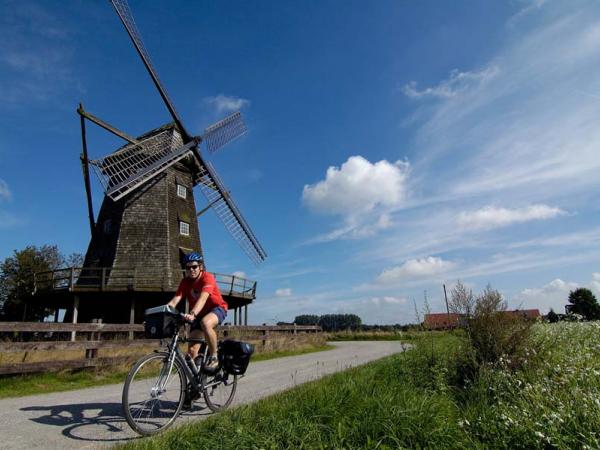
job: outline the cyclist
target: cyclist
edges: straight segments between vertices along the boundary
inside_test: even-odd
[[[206,272],[203,259],[200,254],[193,252],[186,255],[185,260],[186,275],[179,285],[178,289],[168,305],[175,307],[184,296],[187,300],[189,305],[189,313],[185,315],[185,320],[192,322],[190,338],[198,340],[202,331],[208,344],[209,356],[205,369],[212,370],[218,369],[217,340],[216,327],[223,322],[227,314],[227,305],[221,294],[213,274]],[[188,348],[188,353],[194,360],[197,356],[200,348],[200,343],[189,343]]]

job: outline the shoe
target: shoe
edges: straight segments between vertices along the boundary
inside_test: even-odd
[[[205,365],[205,369],[212,372],[216,371],[219,367],[219,362],[217,356],[211,356],[208,361]]]

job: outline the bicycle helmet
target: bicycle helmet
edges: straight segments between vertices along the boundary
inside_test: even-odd
[[[203,265],[204,263],[202,255],[199,254],[195,252],[191,252],[185,256],[185,264],[187,264],[193,262],[198,262],[198,263]]]

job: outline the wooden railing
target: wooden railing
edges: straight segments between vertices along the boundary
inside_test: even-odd
[[[145,327],[141,324],[125,324],[81,323],[76,324],[45,322],[0,322],[0,333],[6,336],[10,334],[21,337],[25,334],[37,333],[36,339],[40,338],[39,334],[56,336],[54,334],[77,332],[80,340],[75,341],[59,340],[43,340],[14,342],[4,341],[0,342],[0,353],[12,353],[66,351],[82,351],[81,358],[66,360],[53,360],[34,362],[0,363],[0,375],[40,372],[91,367],[117,365],[136,359],[139,353],[127,356],[98,357],[98,350],[110,350],[137,349],[141,351],[143,347],[158,346],[158,340],[143,339],[114,339],[115,334],[127,334],[131,336],[135,333],[142,334]],[[260,343],[264,346],[270,340],[284,335],[304,333],[320,333],[322,328],[316,326],[219,326],[219,333],[221,337],[231,336]]]
[[[103,267],[72,267],[34,273],[34,294],[41,292],[54,291],[106,291],[151,290],[169,290],[170,283],[167,276],[158,276],[139,271],[135,268]],[[256,281],[234,275],[215,273],[215,277],[222,294],[232,296],[254,299],[256,295]],[[174,274],[176,279],[181,279],[184,275],[183,271],[176,270]]]

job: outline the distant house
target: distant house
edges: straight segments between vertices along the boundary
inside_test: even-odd
[[[425,314],[424,323],[425,328],[433,330],[446,329],[450,329],[457,328],[460,324],[463,315],[455,313],[431,313],[429,314]]]
[[[536,320],[540,318],[541,318],[541,313],[540,315],[539,309],[524,309],[526,310],[521,310],[507,311],[506,313],[513,315],[519,315],[527,319]]]
[[[425,314],[424,323],[424,327],[431,330],[453,329],[465,325],[466,321],[466,315],[454,313],[432,313],[428,314]],[[505,311],[505,314],[508,314],[512,316],[520,316],[527,319],[534,320],[541,318],[541,315],[538,309],[528,309],[522,310]]]

